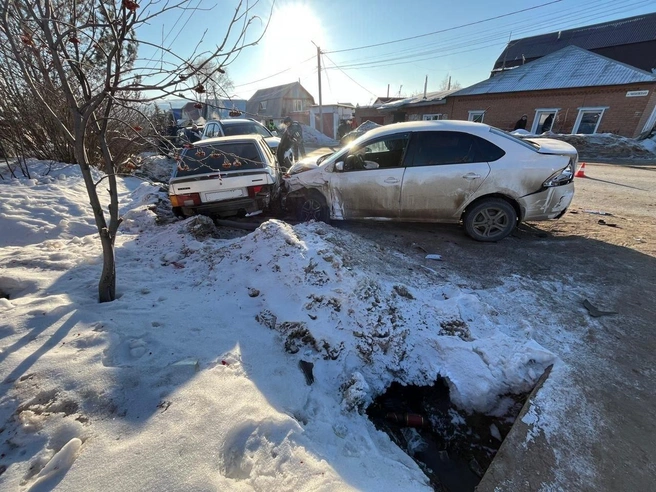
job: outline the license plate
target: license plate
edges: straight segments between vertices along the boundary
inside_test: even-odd
[[[246,195],[246,191],[242,187],[237,189],[227,190],[208,193],[205,194],[205,201],[207,202],[223,200],[242,197]]]

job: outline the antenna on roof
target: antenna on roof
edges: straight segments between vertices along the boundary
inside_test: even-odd
[[[558,34],[557,39],[559,40],[561,39],[561,35],[562,31],[558,31]]]

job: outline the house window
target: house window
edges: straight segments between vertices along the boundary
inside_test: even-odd
[[[535,116],[531,130],[531,133],[538,134],[544,133],[552,130],[559,108],[540,108],[536,110]]]
[[[303,101],[300,99],[295,99],[293,102],[293,107],[294,112],[299,112],[303,111]]]
[[[592,107],[588,108],[582,107],[584,108],[578,108],[579,112],[573,128],[573,134],[592,134],[596,133],[603,115],[607,107]]]
[[[424,114],[422,118],[422,120],[426,121],[437,120],[446,120],[448,115],[444,114]]]
[[[261,112],[266,111],[267,107],[267,101],[265,100],[266,101],[261,101],[259,102],[259,106],[258,111]]]
[[[485,111],[483,110],[476,110],[474,111],[469,111],[469,113],[468,120],[474,122],[483,123],[484,119]]]

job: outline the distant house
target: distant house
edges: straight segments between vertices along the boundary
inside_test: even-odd
[[[267,121],[273,119],[276,125],[287,116],[291,117],[295,120],[305,124],[310,124],[310,107],[315,104],[313,96],[298,82],[288,84],[259,90],[247,101],[246,109],[248,116],[263,121]]]
[[[336,104],[322,105],[321,112],[323,119],[323,133],[330,138],[337,138],[337,130],[342,121],[353,120],[355,108],[351,103],[338,103]],[[310,112],[314,117],[310,117],[310,126],[321,131],[319,106],[315,105],[310,108]]]
[[[492,75],[533,61],[569,46],[576,46],[611,59],[648,72],[656,71],[656,12],[578,28],[559,31],[510,41],[494,64]]]
[[[405,99],[401,97],[378,97],[373,104],[366,106],[358,106],[355,110],[355,124],[358,126],[367,121],[371,121],[381,125],[392,123],[394,119],[394,115],[390,113],[381,113],[378,109],[381,105],[392,102]]]
[[[569,46],[511,70],[502,72],[491,78],[450,94],[443,108],[450,118],[484,122],[503,129],[512,130],[515,122],[525,113],[528,117],[527,130],[536,133],[551,131],[558,133],[613,133],[628,137],[637,137],[649,132],[656,122],[656,74],[639,69],[575,46]]]
[[[431,92],[407,98],[398,98],[378,105],[376,108],[379,114],[390,115],[385,123],[392,122],[400,122],[405,121],[450,119],[447,111],[445,107],[447,101],[446,97],[458,90],[452,89]]]

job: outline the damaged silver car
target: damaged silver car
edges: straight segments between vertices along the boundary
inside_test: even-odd
[[[567,143],[551,139],[523,140],[479,122],[439,121],[401,123],[385,126],[372,130],[334,154],[323,156],[315,162],[301,161],[294,166],[284,178],[286,193],[285,206],[296,213],[299,220],[392,220],[396,221],[462,223],[468,235],[479,241],[498,241],[509,235],[519,222],[557,219],[565,213],[574,195],[574,178],[578,157],[576,149]]]

